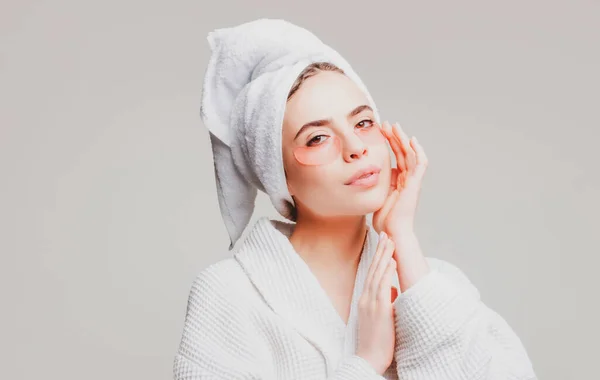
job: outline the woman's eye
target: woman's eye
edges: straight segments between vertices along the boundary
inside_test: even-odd
[[[370,123],[369,127],[372,126],[374,124],[373,120],[369,119],[364,119],[366,120],[363,120],[356,124],[359,126],[361,126],[361,130],[363,128],[368,128],[368,127],[364,127],[364,125],[363,123],[367,122]],[[362,123],[363,125],[361,125]]]
[[[326,135],[319,135],[312,138],[312,139],[308,141],[307,146],[312,146],[316,144],[318,144],[325,140],[323,139],[321,139],[319,140],[320,137],[326,137]]]

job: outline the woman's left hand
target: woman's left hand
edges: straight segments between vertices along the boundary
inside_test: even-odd
[[[381,127],[383,134],[388,140],[396,159],[397,167],[392,169],[391,181],[388,195],[382,207],[373,214],[373,226],[377,232],[385,231],[388,235],[395,236],[405,231],[412,231],[414,227],[414,221],[423,177],[428,165],[428,160],[422,147],[414,136],[410,139],[397,123],[390,125],[386,120]]]

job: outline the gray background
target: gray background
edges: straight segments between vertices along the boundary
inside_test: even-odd
[[[460,267],[480,290],[484,301],[507,320],[525,344],[541,380],[588,379],[597,377],[598,329],[599,180],[598,173],[600,58],[600,5],[598,1],[424,1],[420,2],[138,1],[3,1],[0,13],[0,222],[1,282],[0,379],[171,379],[172,358],[179,343],[189,288],[195,275],[209,264],[230,256],[227,233],[220,219],[208,135],[199,118],[200,86],[209,55],[207,32],[262,17],[283,18],[309,29],[345,56],[369,87],[385,119],[398,122],[424,146],[430,161],[419,205],[417,232],[426,255],[448,260]],[[255,216],[277,216],[265,195],[259,194]]]

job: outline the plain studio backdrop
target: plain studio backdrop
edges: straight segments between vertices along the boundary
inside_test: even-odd
[[[172,361],[181,337],[189,289],[195,276],[208,265],[231,255],[228,237],[219,213],[208,133],[199,117],[201,84],[209,56],[207,32],[264,17],[282,18],[307,28],[346,57],[370,89],[384,119],[399,122],[409,135],[417,135],[430,160],[419,204],[416,231],[426,255],[447,260],[461,268],[479,289],[484,302],[501,314],[521,338],[541,380],[597,378],[600,311],[598,306],[600,185],[597,147],[600,139],[600,1],[400,1],[396,2],[168,1],[3,1],[0,11],[0,250],[1,254],[0,379],[171,379]],[[253,224],[260,215],[280,219],[264,194],[259,194]]]

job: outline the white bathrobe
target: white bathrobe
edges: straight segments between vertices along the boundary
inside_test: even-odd
[[[458,268],[443,260],[427,257],[432,271],[395,299],[396,344],[393,363],[381,377],[367,362],[355,354],[357,333],[357,304],[370,263],[376,250],[378,235],[370,224],[357,272],[348,324],[343,321],[319,282],[288,240],[294,224],[262,217],[255,224],[233,257],[221,260],[201,271],[193,283],[189,297],[182,338],[174,363],[175,380],[225,379],[380,380],[452,379],[521,380],[537,379],[523,344],[505,320],[482,302],[478,291]]]

